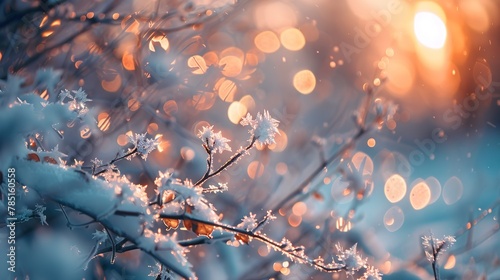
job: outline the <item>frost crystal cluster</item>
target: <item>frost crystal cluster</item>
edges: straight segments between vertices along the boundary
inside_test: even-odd
[[[440,255],[452,246],[456,241],[453,236],[445,236],[441,239],[431,236],[422,236],[422,244],[424,248],[427,260],[432,263],[437,261]]]
[[[222,153],[225,151],[231,151],[231,148],[228,143],[230,140],[222,136],[222,135],[221,131],[217,132],[213,132],[213,126],[205,126],[199,131],[198,136],[202,141],[206,147],[211,153],[213,152],[217,152]]]
[[[155,139],[147,138],[146,139],[146,134],[140,134],[136,133],[135,135],[129,136],[129,142],[133,144],[137,151],[141,156],[144,160],[147,159],[148,154],[155,150],[157,148],[160,143],[159,137],[153,138]]]
[[[249,113],[241,120],[240,124],[244,126],[250,126],[251,128],[249,132],[254,136],[258,143],[262,144],[266,144],[270,145],[275,143],[275,135],[279,133],[278,127],[279,121],[272,118],[266,109],[262,115],[259,111],[255,120]]]
[[[359,270],[366,265],[366,260],[363,259],[357,252],[357,243],[350,248],[351,249],[346,249],[344,250],[340,245],[336,245],[336,249],[340,252],[337,255],[339,261],[346,266],[347,272],[349,274],[353,274],[357,271]]]

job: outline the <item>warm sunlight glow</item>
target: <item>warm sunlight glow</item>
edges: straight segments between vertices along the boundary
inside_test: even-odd
[[[407,187],[406,182],[404,178],[398,174],[395,174],[388,178],[388,179],[385,184],[384,188],[384,192],[386,197],[389,202],[394,203],[395,203],[403,199],[406,193],[407,189]]]
[[[447,34],[447,30],[445,24],[441,18],[437,15],[433,13],[429,12],[418,12],[414,18],[414,30],[417,40],[423,45],[429,48],[435,49],[439,49],[443,47],[446,41]]]
[[[241,118],[245,116],[247,113],[247,109],[243,104],[238,101],[232,102],[228,109],[228,117],[231,122],[235,124],[238,124],[241,120]]]
[[[423,181],[418,183],[412,188],[412,189],[410,193],[410,202],[412,207],[416,210],[420,210],[424,208],[429,204],[431,196],[431,192],[427,184]]]
[[[265,168],[263,164],[258,161],[254,161],[250,163],[247,168],[247,172],[248,176],[252,179],[255,179],[260,177],[263,175],[264,171]]]
[[[447,260],[445,266],[444,264],[444,268],[448,270],[454,268],[456,263],[456,259],[454,255],[450,255]]]
[[[277,51],[280,47],[280,42],[276,34],[271,31],[263,31],[256,36],[254,40],[255,46],[261,51],[265,53],[272,53]]]
[[[291,28],[284,30],[280,35],[280,40],[283,46],[287,49],[293,51],[297,51],[303,48],[306,42],[305,38],[301,31],[295,28]]]
[[[306,95],[312,93],[316,86],[316,79],[314,74],[309,70],[303,70],[296,73],[293,78],[293,84],[296,90],[302,94]]]

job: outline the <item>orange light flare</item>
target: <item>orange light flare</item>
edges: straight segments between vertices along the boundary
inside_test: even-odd
[[[387,76],[387,82],[386,87],[391,94],[399,98],[404,97],[404,102],[412,103],[419,102],[414,97],[420,94],[420,99],[424,98],[432,107],[439,108],[449,103],[456,93],[462,81],[463,77],[459,66],[467,59],[464,54],[467,50],[466,38],[464,34],[464,18],[461,11],[448,6],[441,5],[436,1],[415,1],[409,5],[395,21],[401,29],[401,39],[395,47],[386,50],[386,54],[389,59],[387,64],[383,59],[378,64],[379,68],[384,71]],[[422,106],[415,106],[411,109],[414,116],[424,116],[429,112]],[[425,84],[425,91],[414,86],[418,84]]]
[[[414,30],[416,38],[420,44],[427,48],[434,49],[442,49],[445,45],[447,38],[447,28],[445,24],[446,20],[444,17],[444,15],[440,16],[436,13],[429,11],[424,10],[416,13],[414,17]]]
[[[453,63],[453,54],[462,53],[464,47],[463,38],[461,31],[457,29],[459,25],[456,21],[458,19],[448,18],[446,13],[441,6],[434,2],[424,1],[416,4],[414,8],[412,26],[412,31],[415,43],[415,51],[420,63],[420,67],[419,71],[426,83],[436,86],[442,87],[443,84],[451,83],[455,86],[460,79],[459,75],[451,74],[456,68]],[[447,92],[453,92],[456,88],[450,85],[451,89]]]

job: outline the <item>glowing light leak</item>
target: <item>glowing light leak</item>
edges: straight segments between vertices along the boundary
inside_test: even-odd
[[[429,48],[435,49],[439,49],[443,47],[446,41],[447,35],[447,30],[445,24],[441,18],[435,14],[430,12],[418,12],[414,18],[414,30],[417,40],[423,45]]]

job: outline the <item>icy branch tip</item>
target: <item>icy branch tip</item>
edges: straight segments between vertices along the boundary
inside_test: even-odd
[[[231,151],[231,148],[228,143],[230,140],[222,136],[222,131],[216,132],[213,131],[213,126],[205,126],[198,132],[198,136],[202,141],[207,148],[207,152],[212,153],[217,152],[221,153],[225,151]]]
[[[240,124],[244,126],[250,126],[251,128],[249,132],[253,135],[258,143],[270,145],[275,143],[275,135],[280,134],[278,128],[279,121],[271,117],[268,111],[264,110],[263,114],[257,112],[257,116],[255,119],[248,113],[246,117],[243,118]]]

